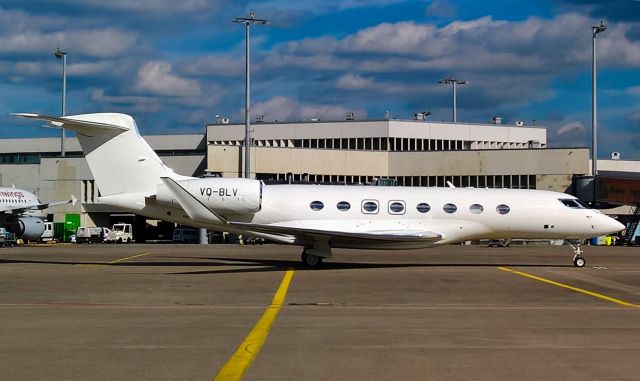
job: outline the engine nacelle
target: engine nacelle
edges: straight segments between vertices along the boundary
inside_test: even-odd
[[[36,240],[40,238],[44,232],[45,228],[44,220],[34,217],[24,217],[8,223],[7,228],[8,231],[14,233],[16,237],[21,238],[25,240]]]
[[[203,178],[188,180],[178,181],[178,184],[184,188],[206,206],[215,212],[224,216],[235,215],[252,214],[257,212],[261,209],[262,195],[262,182],[258,180],[239,178]],[[170,190],[163,184],[157,186],[156,199],[158,202],[177,207],[181,206],[174,197]]]

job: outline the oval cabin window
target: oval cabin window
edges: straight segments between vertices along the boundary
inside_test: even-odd
[[[451,203],[448,203],[443,206],[443,208],[444,212],[449,213],[453,213],[457,211],[457,206]]]
[[[472,204],[470,207],[470,212],[474,214],[479,214],[483,212],[483,206],[479,204]]]
[[[365,213],[376,213],[378,209],[378,205],[377,202],[371,201],[367,201],[363,203],[362,208]]]
[[[395,202],[390,202],[389,207],[389,209],[390,213],[395,214],[401,214],[404,212],[405,208],[405,206],[403,202],[397,201],[393,201]]]
[[[324,204],[320,201],[314,201],[310,203],[310,208],[315,211],[318,211],[323,209],[324,208]]]
[[[347,211],[350,209],[350,205],[349,203],[345,201],[342,201],[337,204],[337,209],[341,211]]]
[[[426,203],[419,203],[416,208],[420,213],[426,213],[430,211],[430,205]]]
[[[497,212],[502,215],[508,214],[510,211],[510,207],[506,205],[502,204],[501,204],[496,207]]]

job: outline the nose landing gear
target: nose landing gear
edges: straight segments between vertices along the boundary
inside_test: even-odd
[[[572,260],[575,267],[579,267],[580,268],[585,266],[586,262],[584,258],[582,256],[582,249],[580,245],[581,244],[576,241],[567,241],[568,244],[572,247],[574,254],[573,258]]]

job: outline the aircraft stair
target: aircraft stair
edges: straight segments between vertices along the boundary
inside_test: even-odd
[[[631,212],[631,216],[632,216],[631,220],[627,225],[627,227],[625,231],[624,242],[625,245],[633,245],[633,236],[640,221],[640,203],[637,203],[632,206]]]

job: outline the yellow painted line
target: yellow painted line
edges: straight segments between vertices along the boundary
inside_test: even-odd
[[[111,261],[107,263],[84,264],[76,264],[73,266],[94,267],[107,266],[113,264],[114,264],[132,259],[144,256],[151,254],[150,252],[146,252],[146,253],[139,254]]]
[[[580,288],[557,282],[544,278],[520,271],[515,270],[504,267],[498,267],[498,269],[525,277],[552,285],[588,295],[597,298],[621,305],[627,307],[634,307],[638,308],[640,305],[636,305],[622,300],[611,297],[598,293]]]
[[[258,322],[228,361],[223,367],[213,381],[230,380],[240,380],[257,355],[265,341],[282,305],[286,296],[290,282],[295,270],[287,270],[283,278],[279,287],[274,296],[270,306],[266,310]]]
[[[144,253],[127,257],[108,262],[108,264],[113,264],[125,261],[136,258],[144,256],[151,254],[150,252],[145,252],[147,253]]]

